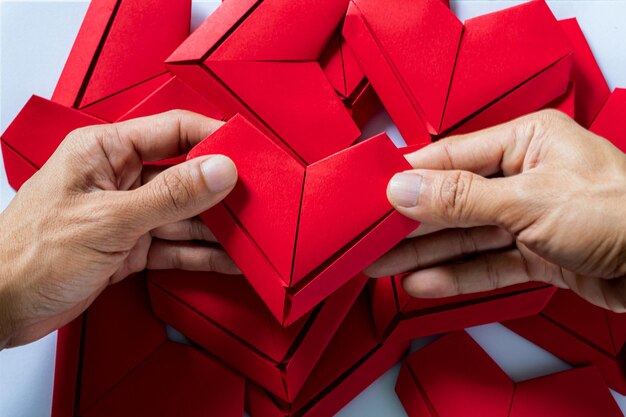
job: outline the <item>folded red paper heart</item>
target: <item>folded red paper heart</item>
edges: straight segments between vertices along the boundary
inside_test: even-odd
[[[586,417],[593,416],[614,417],[623,416],[597,369],[592,367],[580,368],[519,382],[512,381],[477,343],[466,332],[456,332],[447,335],[411,355],[404,362],[396,386],[396,391],[409,417],[427,416],[434,417],[478,416],[483,417],[526,417],[549,416]]]
[[[473,117],[478,117],[491,106],[509,108],[504,113],[521,115],[542,107],[566,92],[572,61],[572,47],[544,1],[533,1],[498,12],[467,20],[463,25],[441,0],[428,0],[416,2],[397,0],[385,3],[373,0],[352,0],[342,32],[364,71],[407,143],[421,143],[430,141],[431,136],[446,132]],[[493,114],[485,116],[493,121]],[[505,97],[506,103],[498,103]]]
[[[348,312],[361,292],[367,280],[365,276],[355,277],[323,302],[320,306],[285,329],[275,319],[244,277],[229,277],[213,273],[191,273],[184,271],[152,271],[148,273],[151,303],[156,315],[182,333],[282,401],[289,402],[295,399]]]
[[[226,2],[199,27],[167,60],[168,68],[199,91],[220,104],[227,117],[240,113],[267,135],[280,138],[279,144],[291,149],[304,161],[312,163],[343,149],[353,143],[359,135],[359,131],[318,63],[325,47],[341,23],[348,5],[348,0],[293,1],[289,0],[246,0]]]
[[[237,116],[189,152],[189,158],[210,154],[223,154],[232,158],[238,168],[239,178],[237,186],[222,203],[201,216],[279,321],[289,325],[317,305],[353,276],[419,226],[393,210],[386,197],[387,182],[397,172],[411,167],[386,135],[382,134],[308,166],[301,163],[296,156],[281,147],[241,116]]]

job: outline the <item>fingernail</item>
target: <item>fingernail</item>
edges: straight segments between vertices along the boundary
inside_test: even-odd
[[[420,175],[407,173],[401,173],[394,175],[390,181],[388,187],[389,198],[394,205],[407,208],[416,206],[418,203],[420,190],[422,179]]]
[[[202,162],[201,169],[206,181],[209,190],[214,193],[219,193],[230,188],[237,180],[237,171],[233,161],[229,158],[222,155],[215,155]]]

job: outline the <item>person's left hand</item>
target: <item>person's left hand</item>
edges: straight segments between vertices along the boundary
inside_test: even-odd
[[[156,166],[144,168],[143,161],[156,161],[184,154],[223,123],[184,110],[171,112],[121,123],[83,128],[70,133],[49,160],[20,190],[5,211],[0,214],[0,347],[18,345],[36,340],[67,323],[82,313],[107,286],[145,268],[164,269],[213,270],[224,273],[240,273],[236,266],[223,250],[210,243],[214,238],[204,224],[195,216],[219,202],[231,191],[237,180],[237,171],[231,160],[220,155],[197,158],[167,169]]]

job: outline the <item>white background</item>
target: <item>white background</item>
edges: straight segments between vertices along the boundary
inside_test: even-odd
[[[0,131],[4,130],[32,94],[50,97],[88,5],[86,0],[64,1],[46,1],[0,0]],[[0,417],[41,417],[50,415],[56,337],[55,333],[33,344],[0,352]],[[626,86],[626,2],[619,0],[564,0],[548,2],[558,18],[577,17],[611,87]],[[470,333],[514,380],[522,380],[567,369],[568,365],[497,324],[492,324],[469,329]],[[338,414],[343,417],[406,416],[392,389],[400,366],[396,366],[372,385]],[[451,3],[454,11],[462,19],[517,4],[517,1],[499,1],[458,0]],[[203,0],[194,3],[192,24],[195,28],[220,2]],[[7,182],[3,167],[0,160],[0,210],[4,209],[14,195]],[[391,136],[398,133],[382,113],[374,124],[386,127]],[[626,398],[613,393],[624,411],[626,409]],[[414,342],[415,349],[429,340],[425,339]]]

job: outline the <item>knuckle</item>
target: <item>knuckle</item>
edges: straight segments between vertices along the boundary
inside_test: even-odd
[[[170,173],[163,175],[159,188],[162,196],[163,208],[167,210],[179,210],[185,207],[193,197],[192,186],[189,180],[180,174],[176,173]]]
[[[459,220],[464,216],[468,208],[467,207],[474,177],[471,173],[463,171],[455,171],[444,177],[441,183],[438,195],[439,199],[438,204],[446,217],[455,220]]]

